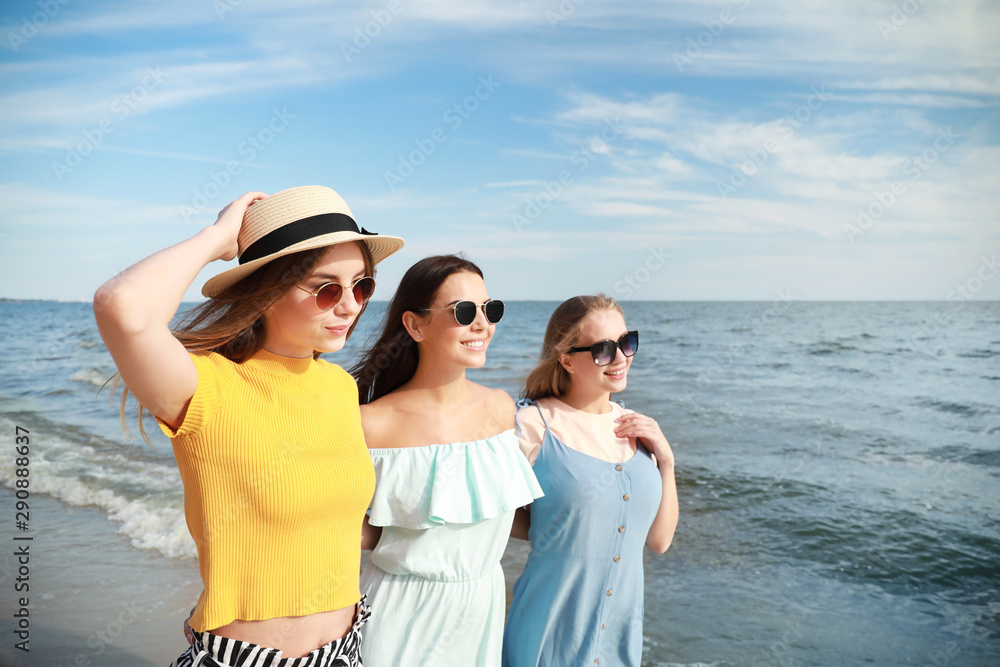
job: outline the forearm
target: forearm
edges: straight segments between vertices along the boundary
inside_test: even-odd
[[[659,508],[647,537],[646,543],[649,548],[661,554],[665,552],[672,542],[678,522],[679,512],[674,465],[661,462],[658,469],[661,477],[662,485],[662,496]]]
[[[382,528],[370,525],[368,516],[366,515],[363,520],[362,528],[361,547],[362,551],[370,551],[376,547],[381,536]]]
[[[530,519],[530,512],[523,508],[518,508],[516,511],[510,534],[511,537],[518,539],[527,541],[529,539]]]

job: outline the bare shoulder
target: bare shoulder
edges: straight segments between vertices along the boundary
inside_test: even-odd
[[[487,395],[487,399],[490,403],[491,407],[497,410],[505,410],[513,413],[515,409],[515,404],[513,398],[505,391],[501,389],[483,387]]]
[[[394,425],[398,414],[392,405],[393,401],[387,396],[368,404],[361,405],[360,409],[363,431],[368,448],[384,448],[393,446],[390,442],[391,434],[398,432]]]
[[[483,405],[492,419],[500,423],[502,429],[506,430],[514,427],[515,423],[514,417],[516,408],[513,400],[507,392],[501,389],[487,387],[480,385],[475,385]]]

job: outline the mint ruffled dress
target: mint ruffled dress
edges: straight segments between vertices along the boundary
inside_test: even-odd
[[[365,667],[418,667],[422,665],[466,667],[496,667],[500,666],[505,606],[505,582],[500,560],[507,544],[515,510],[543,495],[531,467],[520,450],[514,428],[482,440],[406,448],[369,449],[377,479],[369,520],[372,525],[382,527],[382,534],[361,577],[361,591],[368,596],[373,615],[363,630],[362,656]]]

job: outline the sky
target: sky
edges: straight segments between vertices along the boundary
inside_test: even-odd
[[[1000,4],[992,0],[749,0],[655,2],[584,0],[525,2],[379,0],[372,2],[209,0],[166,2],[4,1],[0,15],[0,298],[86,300],[117,271],[212,224],[219,210],[246,191],[324,184],[342,195],[366,230],[405,237],[407,246],[379,266],[377,298],[388,299],[406,268],[427,255],[462,252],[482,267],[492,298],[557,300],[600,291],[622,300],[1000,300]],[[216,261],[203,270],[185,298],[199,300],[202,282],[232,265]]]

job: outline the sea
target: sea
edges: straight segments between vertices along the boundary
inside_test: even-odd
[[[674,541],[666,554],[645,553],[644,666],[880,665],[1000,666],[1000,302],[804,302],[778,299],[773,302],[624,302],[627,326],[640,331],[640,346],[621,398],[628,407],[657,419],[675,452],[681,516]],[[194,545],[184,524],[182,486],[169,443],[147,418],[153,448],[142,442],[132,415],[123,434],[116,398],[104,384],[115,370],[87,303],[0,302],[0,584],[0,665],[166,665],[184,646],[180,627],[200,589]],[[553,302],[512,302],[496,332],[484,368],[469,372],[473,380],[515,394],[537,356]],[[373,302],[346,348],[327,359],[348,367],[377,328],[386,304]],[[509,588],[523,567],[528,545],[512,539],[503,562]],[[27,468],[28,494],[17,516],[18,467]],[[18,461],[16,437],[27,437],[29,455]],[[16,554],[29,544],[28,565]],[[28,632],[29,652],[16,646]]]

